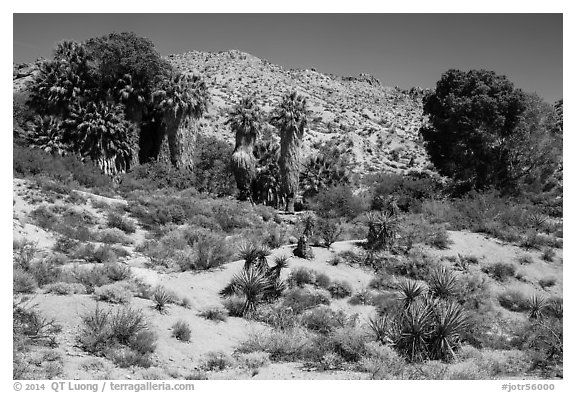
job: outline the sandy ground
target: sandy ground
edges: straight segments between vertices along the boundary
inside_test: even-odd
[[[190,309],[172,304],[163,315],[153,309],[152,301],[138,298],[131,300],[131,307],[142,309],[152,330],[158,334],[157,349],[154,355],[156,366],[153,370],[120,369],[107,360],[89,355],[78,348],[76,342],[82,315],[96,306],[95,300],[89,295],[75,295],[61,296],[46,294],[35,295],[33,301],[45,315],[56,320],[63,328],[58,349],[64,356],[64,375],[70,379],[136,379],[155,372],[163,378],[183,378],[198,369],[207,352],[220,351],[232,356],[237,345],[252,333],[270,328],[263,324],[229,316],[226,322],[215,322],[199,317],[199,312],[210,307],[222,307],[222,298],[217,294],[243,266],[243,261],[234,261],[214,270],[201,272],[162,273],[146,268],[146,258],[136,252],[124,262],[131,268],[134,276],[154,286],[161,285],[174,292],[178,297],[190,299]],[[562,295],[562,250],[557,250],[554,262],[544,262],[541,251],[527,251],[477,233],[450,231],[449,236],[453,243],[448,250],[428,250],[439,258],[454,255],[476,255],[481,262],[470,269],[480,270],[483,266],[502,261],[515,263],[524,277],[524,283],[515,279],[511,285],[492,282],[495,292],[515,287],[532,294],[535,290],[548,295]],[[327,262],[337,253],[354,248],[355,241],[335,242],[329,249],[313,247],[315,258],[311,261],[292,257],[293,244],[272,251],[270,258],[281,255],[291,256],[282,274],[285,279],[294,268],[305,267],[327,274],[332,280],[344,280],[351,284],[355,292],[366,288],[374,275],[371,271],[341,263],[335,267]],[[300,363],[275,363],[260,368],[257,373],[238,368],[208,374],[211,379],[365,379],[368,375],[354,372],[308,370]],[[40,203],[45,203],[38,190],[31,189],[26,181],[15,179],[14,184],[14,239],[29,239],[35,241],[40,249],[47,250],[54,244],[55,236],[32,224],[27,216]],[[332,301],[331,307],[352,314],[356,313],[364,320],[374,313],[373,306],[351,306],[346,299]],[[173,324],[180,320],[187,322],[192,330],[191,343],[182,343],[171,336]],[[94,197],[85,193],[87,203],[74,207],[88,211],[105,224],[105,213],[95,208],[88,201]],[[555,286],[542,290],[537,281],[544,277],[554,277],[558,281]],[[534,264],[523,266],[516,261],[517,257],[527,253],[533,256]],[[143,240],[145,232],[140,229],[132,236],[135,245]],[[111,204],[123,201],[100,197],[95,199]]]

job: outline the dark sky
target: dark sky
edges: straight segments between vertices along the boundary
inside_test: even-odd
[[[239,49],[287,68],[308,68],[315,67],[318,71],[343,75],[354,75],[365,72],[375,75],[386,85],[407,88],[414,86],[433,87],[443,72],[451,68],[461,69],[486,68],[508,76],[515,85],[529,92],[536,92],[550,102],[562,98],[562,14],[233,14],[14,14],[14,62],[27,62],[42,56],[49,57],[56,43],[63,39],[82,40],[112,32],[131,31],[151,39],[162,55],[192,50],[215,51],[231,49]]]

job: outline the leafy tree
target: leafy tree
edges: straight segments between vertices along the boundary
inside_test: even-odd
[[[196,140],[196,147],[194,152],[195,162],[193,173],[195,176],[194,186],[198,191],[215,194],[219,196],[228,195],[234,195],[236,191],[236,187],[230,175],[232,171],[229,158],[232,153],[233,149],[230,144],[215,137],[199,134]]]
[[[255,169],[256,159],[253,152],[254,145],[262,126],[262,113],[254,97],[244,97],[232,110],[227,121],[235,135],[236,142],[234,151],[232,155],[232,167],[236,180],[237,186],[240,192],[239,200],[252,200],[251,191],[251,184],[255,176],[256,168]]]
[[[491,71],[475,70],[464,72],[457,70],[448,70],[437,83],[436,90],[424,99],[424,113],[429,116],[430,124],[421,130],[430,158],[441,174],[448,176],[467,187],[481,189],[491,186],[502,187],[509,181],[509,177],[505,144],[513,138],[526,106],[525,95],[512,84],[505,76],[500,76]]]
[[[286,200],[286,211],[290,213],[294,213],[294,207],[295,197],[298,191],[301,160],[300,155],[301,144],[305,128],[307,124],[307,119],[306,98],[293,92],[286,95],[278,107],[276,108],[272,117],[272,123],[280,130],[280,157],[279,161],[281,185],[281,190]]]

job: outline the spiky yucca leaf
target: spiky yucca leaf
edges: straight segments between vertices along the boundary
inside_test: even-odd
[[[238,274],[233,277],[232,282],[234,293],[239,296],[244,298],[244,305],[242,310],[242,314],[245,315],[251,312],[255,311],[257,304],[264,300],[266,292],[270,291],[272,288],[272,284],[264,274],[258,270],[253,268],[244,269]]]
[[[391,210],[387,211],[369,212],[367,215],[368,227],[367,244],[370,249],[375,250],[390,250],[393,246],[397,237],[399,221],[395,212]]]
[[[529,319],[541,319],[543,311],[547,306],[547,302],[541,295],[534,294],[528,299],[529,313]]]
[[[399,300],[402,301],[405,307],[409,307],[415,300],[425,293],[426,289],[426,286],[420,282],[409,279],[402,279],[398,281],[397,286],[399,293]]]
[[[436,305],[434,315],[435,323],[435,327],[431,335],[431,344],[430,349],[432,358],[442,360],[453,360],[456,356],[455,351],[465,330],[468,325],[468,318],[462,306],[454,302],[441,302]]]
[[[449,270],[444,266],[440,266],[432,271],[431,276],[429,282],[429,289],[432,296],[439,298],[447,298],[451,297],[455,295],[457,290],[457,283],[456,276],[453,272]]]
[[[429,358],[429,349],[428,349],[430,338],[434,331],[434,326],[433,309],[428,305],[423,302],[415,302],[402,311],[393,327],[393,331],[392,335],[395,348],[411,362],[422,361]]]
[[[368,318],[368,326],[377,341],[384,345],[393,343],[390,337],[391,331],[392,319],[387,315],[376,315],[378,316]]]
[[[266,257],[270,254],[270,250],[266,247],[262,245],[250,242],[247,242],[240,245],[239,248],[238,257],[245,260],[244,269],[248,269],[252,267],[255,267],[259,269],[264,273],[268,270],[267,265]]]

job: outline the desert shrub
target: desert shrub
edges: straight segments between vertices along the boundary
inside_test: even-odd
[[[378,315],[385,315],[393,313],[399,310],[403,305],[398,296],[396,292],[383,292],[381,293],[375,294],[371,300],[371,304],[376,308]]]
[[[105,275],[103,269],[98,266],[85,267],[87,266],[76,266],[71,271],[71,275],[75,281],[85,286],[87,293],[93,293],[96,288],[111,283],[111,280]]]
[[[136,232],[136,225],[131,221],[127,219],[120,214],[116,212],[109,212],[107,216],[107,224],[109,228],[116,228],[121,230],[126,233],[130,234]]]
[[[337,256],[342,262],[353,265],[360,264],[362,264],[365,259],[365,253],[361,250],[356,250],[352,249],[354,250],[346,250],[341,252],[337,254]]]
[[[132,275],[130,268],[126,265],[115,262],[110,263],[104,263],[100,269],[111,281],[115,282],[120,281],[124,281],[130,279]]]
[[[202,362],[201,368],[206,371],[221,371],[232,366],[232,359],[227,355],[223,352],[219,351],[219,352],[214,351],[206,353]]]
[[[189,324],[182,320],[178,320],[172,327],[172,337],[176,338],[177,340],[185,342],[189,342],[191,338],[191,330],[189,326]]]
[[[307,311],[302,314],[301,322],[303,326],[311,330],[324,334],[326,334],[338,326],[340,326],[339,320],[343,319],[339,314],[326,306],[320,306],[315,308],[314,308]]]
[[[39,286],[42,286],[58,281],[62,273],[62,268],[56,265],[52,260],[48,259],[43,259],[45,260],[38,261],[30,265],[29,271],[34,277]]]
[[[315,272],[310,269],[303,267],[298,267],[291,271],[287,281],[290,286],[295,286],[302,287],[306,284],[315,284]]]
[[[334,281],[328,288],[328,290],[333,298],[339,299],[347,297],[351,295],[352,293],[352,288],[350,284],[348,282],[344,281]]]
[[[413,211],[420,211],[422,200],[431,199],[440,196],[442,186],[439,181],[423,173],[412,173],[407,175],[403,175],[386,173],[381,173],[376,175],[367,176],[363,181],[371,186],[372,190],[372,195],[371,208],[374,210],[381,210],[385,205],[386,198],[394,197],[397,202],[398,207],[404,212]]]
[[[461,275],[458,280],[458,289],[455,294],[457,301],[467,309],[476,312],[485,312],[485,309],[489,306],[492,295],[488,281],[488,279],[484,274],[478,273],[467,273]]]
[[[245,353],[236,354],[236,358],[241,367],[245,368],[250,371],[254,376],[258,371],[258,369],[267,365],[270,363],[270,355],[265,352],[254,352],[250,353]]]
[[[25,272],[29,270],[37,252],[37,243],[29,241],[25,239],[21,241],[13,241],[13,263]]]
[[[242,317],[244,312],[245,300],[238,296],[231,296],[223,301],[223,305],[227,310],[229,315],[235,317]]]
[[[13,269],[13,291],[16,293],[33,293],[37,289],[38,285],[35,278],[31,273],[24,271],[19,268]]]
[[[156,349],[156,343],[157,337],[156,333],[148,329],[144,329],[131,336],[128,342],[129,347],[134,350],[141,354],[149,354],[153,353]],[[130,320],[131,324],[135,322],[134,320]]]
[[[546,307],[543,311],[544,315],[554,318],[561,319],[563,318],[563,299],[560,297],[552,297],[548,299]]]
[[[344,326],[334,329],[328,336],[329,339],[328,344],[328,348],[333,352],[340,356],[344,361],[356,363],[360,360],[365,353],[366,334],[363,330],[353,326]]]
[[[271,223],[266,226],[265,232],[263,236],[263,244],[273,249],[278,248],[287,243],[288,228],[283,225],[279,225],[275,223]]]
[[[505,282],[508,278],[513,277],[516,272],[516,268],[514,264],[502,262],[498,262],[485,267],[481,270],[498,281]]]
[[[452,242],[449,237],[447,231],[443,228],[438,228],[427,240],[425,243],[438,249],[448,249]]]
[[[241,342],[237,349],[238,353],[244,353],[265,352],[270,354],[270,360],[275,362],[280,361],[295,361],[303,358],[306,348],[312,346],[312,335],[304,330],[303,329],[275,330],[268,332],[263,332],[251,333],[245,341]]]
[[[31,304],[29,299],[25,297],[18,299],[13,298],[13,306],[12,310],[13,322],[13,339],[14,349],[22,351],[26,349],[29,344],[43,346],[54,347],[58,345],[57,339],[57,335],[61,332],[62,328],[56,321],[45,316],[41,312],[37,310],[37,304]]]
[[[326,292],[318,290],[314,290],[303,288],[297,288],[286,291],[282,304],[284,307],[292,309],[295,313],[299,314],[308,309],[310,309],[322,304],[325,305],[330,305],[330,296]]]
[[[13,150],[13,171],[16,176],[27,178],[41,176],[47,177],[56,181],[62,184],[68,185],[76,182],[82,186],[89,188],[111,189],[113,185],[112,180],[107,176],[102,174],[97,167],[87,160],[83,162],[76,157],[72,155],[64,157],[46,152],[39,149],[34,149],[27,146],[22,146],[14,145]]]
[[[532,264],[534,261],[533,257],[529,254],[522,254],[524,255],[520,255],[517,259],[518,263],[522,264],[520,265],[525,265]]]
[[[351,220],[357,217],[365,211],[367,210],[367,202],[362,198],[353,194],[352,189],[348,186],[338,186],[336,187],[327,188],[319,192],[317,196],[312,200],[311,204],[314,210],[320,217],[327,218],[344,218]]]
[[[225,263],[229,262],[232,255],[232,253],[223,236],[209,233],[201,234],[194,246],[194,249],[196,253],[196,258],[194,262],[195,269],[205,270],[220,266]]]
[[[390,275],[383,271],[381,271],[373,278],[372,278],[369,284],[370,288],[378,290],[387,290],[396,288],[396,281],[393,276]]]
[[[318,273],[318,271],[315,275],[315,284],[319,287],[324,289],[328,289],[332,281],[328,275],[324,273]]]
[[[298,316],[290,307],[285,307],[281,304],[277,304],[275,305],[267,305],[260,308],[254,316],[254,319],[266,323],[275,329],[282,330],[291,329],[298,325],[300,321]]]
[[[339,221],[335,219],[319,219],[316,225],[316,229],[318,236],[322,239],[324,247],[330,247],[334,242],[338,240],[341,234],[342,234],[343,228]]]
[[[371,342],[365,344],[366,355],[361,359],[360,366],[362,371],[368,372],[370,379],[377,380],[385,380],[401,378],[406,367],[405,361],[394,349],[387,345],[383,345],[379,343]]]
[[[218,322],[223,322],[227,320],[227,318],[226,311],[219,308],[212,307],[214,308],[208,308],[202,311],[199,315],[204,318],[210,320]]]
[[[543,289],[556,285],[557,280],[555,277],[551,276],[547,277],[545,277],[539,280],[538,283]]]
[[[82,259],[87,262],[106,263],[111,263],[117,261],[117,256],[114,250],[111,246],[106,244],[104,245],[95,246],[92,242],[87,244],[80,245],[71,251],[70,254],[71,257],[77,259]]]
[[[56,283],[49,284],[44,287],[45,293],[50,293],[58,295],[81,294],[86,293],[86,289],[83,284],[77,283],[56,282]]]
[[[365,289],[362,290],[357,292],[349,299],[349,303],[352,305],[368,305],[372,304],[373,296],[374,298],[374,293]]]
[[[511,311],[521,312],[528,311],[530,308],[529,299],[521,292],[517,290],[508,290],[498,295],[498,300],[501,306]]]
[[[98,241],[108,244],[128,244],[126,245],[132,244],[132,240],[121,230],[117,228],[110,228],[99,231],[96,235]]]
[[[107,284],[94,289],[94,296],[96,300],[103,301],[111,303],[120,304],[125,304],[130,302],[132,298],[132,294],[128,286],[124,283],[115,282],[115,283]]]
[[[542,259],[547,262],[554,262],[555,252],[552,248],[546,248],[543,253],[542,255]]]
[[[135,366],[138,367],[147,368],[151,366],[152,364],[150,357],[146,355],[127,347],[122,346],[108,349],[106,353],[106,357],[110,359],[113,363],[122,368],[127,368]]]

